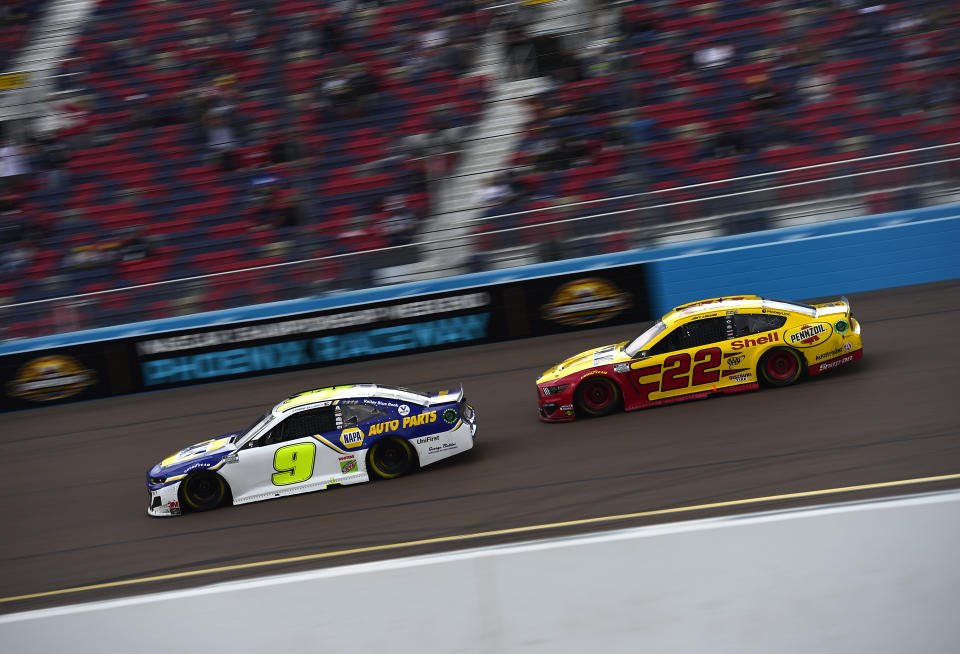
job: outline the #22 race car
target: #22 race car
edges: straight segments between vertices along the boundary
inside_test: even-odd
[[[183,509],[207,511],[227,502],[241,504],[368,481],[373,476],[389,479],[473,448],[477,416],[464,397],[463,389],[430,393],[373,384],[356,384],[315,389],[288,398],[266,412],[245,430],[193,445],[164,459],[147,471],[148,514],[154,516],[180,515]]]
[[[860,324],[852,317],[848,299],[813,305],[767,299],[752,295],[717,298],[681,305],[661,318],[634,340],[589,350],[573,357],[544,372],[537,380],[540,419],[551,422],[571,421],[579,417],[607,415],[621,409],[631,410],[654,405],[704,397],[716,393],[729,393],[757,389],[759,385],[782,386],[793,384],[804,374],[813,376],[862,358]]]

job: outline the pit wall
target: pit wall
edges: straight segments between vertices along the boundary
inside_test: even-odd
[[[0,342],[0,411],[4,411],[328,365],[644,321],[660,316],[676,305],[704,298],[750,293],[794,301],[960,278],[960,205],[950,205],[672,245],[372,289],[335,296],[261,305],[18,341]]]
[[[956,652],[960,634],[955,608],[960,569],[955,563],[960,544],[960,493],[956,491],[903,498],[703,520],[326,569],[87,604],[0,616],[0,638],[4,651],[26,654],[45,652],[91,653],[172,651],[177,652],[274,652],[282,642],[307,652],[545,652],[675,652],[819,654],[930,652]]]

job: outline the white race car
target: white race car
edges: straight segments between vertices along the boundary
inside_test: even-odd
[[[316,389],[287,398],[261,416],[245,430],[199,443],[173,454],[151,468],[147,474],[148,514],[154,516],[180,515],[183,508],[202,512],[226,503],[241,504],[368,481],[372,475],[388,479],[473,448],[476,425],[475,411],[465,401],[463,389],[428,394],[409,389],[371,384],[357,384]]]

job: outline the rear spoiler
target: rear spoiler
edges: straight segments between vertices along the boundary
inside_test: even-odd
[[[451,390],[443,390],[429,395],[428,405],[442,404],[444,403],[459,402],[464,399],[464,390],[462,385],[458,385],[457,389]]]
[[[847,297],[841,296],[839,300],[831,302],[812,305],[816,308],[816,317],[820,318],[825,316],[841,314],[849,316],[851,307]]]

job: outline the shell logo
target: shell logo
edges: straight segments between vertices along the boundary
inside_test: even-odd
[[[74,396],[97,381],[96,373],[83,367],[78,361],[69,356],[53,355],[30,360],[19,369],[15,378],[8,382],[7,390],[10,395],[34,401],[45,402]]]
[[[340,442],[348,449],[354,449],[362,446],[365,438],[365,434],[360,428],[354,427],[344,429],[341,433]]]
[[[541,314],[544,319],[566,325],[577,326],[601,322],[612,318],[633,305],[632,295],[621,290],[611,282],[595,277],[578,279],[562,285],[553,292],[549,302],[541,307]]]

